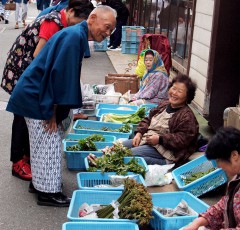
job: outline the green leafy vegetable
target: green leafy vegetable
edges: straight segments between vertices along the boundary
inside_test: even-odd
[[[137,124],[146,116],[146,110],[143,106],[142,108],[140,108],[133,114],[127,114],[125,115],[121,114],[117,114],[111,113],[103,115],[103,121],[106,122],[122,123]]]

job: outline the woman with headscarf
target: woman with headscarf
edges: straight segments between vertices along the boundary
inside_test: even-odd
[[[139,105],[140,104],[153,103],[158,104],[168,98],[168,92],[167,94],[169,81],[167,72],[164,66],[164,64],[158,52],[150,49],[145,52],[144,59],[144,63],[146,67],[146,71],[142,79],[141,78],[140,88],[138,92],[134,95],[133,94],[132,100],[135,104]]]

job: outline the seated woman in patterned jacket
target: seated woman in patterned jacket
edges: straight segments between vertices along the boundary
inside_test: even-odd
[[[175,163],[175,167],[186,162],[190,155],[194,153],[196,147],[199,130],[199,126],[194,114],[188,105],[194,98],[196,89],[196,85],[188,76],[179,74],[172,81],[168,92],[169,100],[159,104],[158,106],[150,111],[149,116],[144,118],[137,127],[134,138],[123,142],[125,146],[130,148],[135,156],[143,157],[148,165],[156,164],[161,165]]]

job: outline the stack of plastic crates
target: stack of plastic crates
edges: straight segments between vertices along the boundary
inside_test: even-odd
[[[142,35],[146,34],[145,33],[145,28],[141,26],[123,26],[122,29],[122,53],[127,54],[136,54],[138,53],[138,49],[141,39]]]
[[[102,51],[107,51],[107,39],[105,39],[101,42],[95,42],[94,40],[94,50],[95,52]]]
[[[182,190],[186,191],[191,193],[197,197],[210,191],[214,189],[227,182],[227,177],[225,173],[221,168],[217,168],[217,166],[216,161],[212,160],[211,161],[207,159],[205,155],[202,156],[187,163],[182,166],[179,167],[172,172],[173,177],[179,189]],[[199,174],[197,173],[201,173],[205,174],[201,177],[189,183],[185,183],[186,180],[194,175]],[[208,173],[206,175],[206,172],[210,172]]]

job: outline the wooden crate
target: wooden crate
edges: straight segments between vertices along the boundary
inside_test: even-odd
[[[139,85],[140,81],[137,75],[131,74],[111,74],[111,73],[105,76],[105,84],[114,84],[115,91],[123,94],[127,92],[129,89],[131,92],[131,94],[137,93],[139,89]]]

